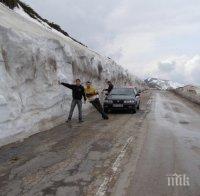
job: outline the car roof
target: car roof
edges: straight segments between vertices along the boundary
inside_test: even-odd
[[[123,87],[116,87],[113,89],[133,89],[137,87],[125,86]]]

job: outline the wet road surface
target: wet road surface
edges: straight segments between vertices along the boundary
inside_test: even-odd
[[[0,148],[0,195],[19,196],[30,196],[34,195],[38,196],[47,195],[67,196],[80,195],[106,195],[112,193],[112,188],[117,180],[122,169],[124,162],[130,154],[134,154],[134,161],[138,156],[144,133],[142,126],[145,119],[150,108],[148,102],[151,92],[144,92],[141,96],[142,102],[141,109],[135,114],[122,113],[116,114],[110,114],[110,119],[107,121],[102,120],[99,114],[93,112],[86,116],[84,124],[78,124],[76,119],[69,124],[63,124],[53,129],[36,134],[26,139],[22,142],[18,142],[4,146]]]
[[[148,128],[142,151],[139,159],[137,163],[136,169],[125,195],[132,196],[200,196],[200,107],[172,94],[168,92],[156,92],[153,97],[152,109],[146,120],[148,121]],[[171,181],[175,179],[174,177],[169,180],[168,175],[170,176],[174,174],[182,175],[176,183]]]
[[[42,132],[34,135],[26,139],[22,142],[17,142],[0,148],[0,195],[18,196],[54,196],[94,195],[101,196],[107,195],[120,196],[200,196],[200,107],[185,100],[169,92],[159,91],[147,91],[141,94],[142,103],[141,110],[134,114],[121,113],[117,114],[110,114],[110,121],[103,121],[97,113],[93,112],[86,116],[84,124],[78,124],[75,119],[71,124],[63,124],[51,130]],[[185,178],[186,182],[181,181],[186,186],[168,186],[168,179],[172,180],[175,178],[167,178],[174,174],[181,175]]]

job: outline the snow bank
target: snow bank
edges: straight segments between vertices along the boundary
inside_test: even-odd
[[[197,90],[188,90],[188,88],[187,87],[183,87],[181,88],[175,89],[174,92],[182,97],[186,98],[187,99],[192,102],[200,105],[200,87],[196,87],[195,89]]]
[[[105,79],[110,79],[117,85],[123,85],[136,83],[140,85],[140,81],[110,59],[104,57],[75,42],[68,37],[65,37],[28,19],[23,15],[22,11],[18,11],[21,15],[0,4],[0,117],[0,146],[9,142],[23,138],[39,131],[43,131],[53,127],[63,122],[68,112],[71,99],[71,91],[63,87],[58,85],[58,80],[72,83],[75,78],[79,78],[83,81],[92,80],[94,84],[101,90],[104,86]],[[83,108],[86,110],[88,105]]]

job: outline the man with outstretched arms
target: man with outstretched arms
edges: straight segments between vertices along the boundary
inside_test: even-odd
[[[82,98],[84,98],[85,103],[86,101],[86,97],[85,93],[84,88],[81,84],[81,80],[80,79],[76,79],[76,80],[75,84],[70,84],[62,82],[60,82],[58,83],[72,90],[72,97],[73,99],[71,103],[71,106],[68,118],[69,119],[65,122],[70,122],[76,105],[78,106],[79,116],[79,121],[80,123],[83,122],[82,113]]]

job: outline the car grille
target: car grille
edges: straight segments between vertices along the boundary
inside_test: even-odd
[[[116,104],[123,104],[125,102],[122,100],[113,100],[113,103]]]

